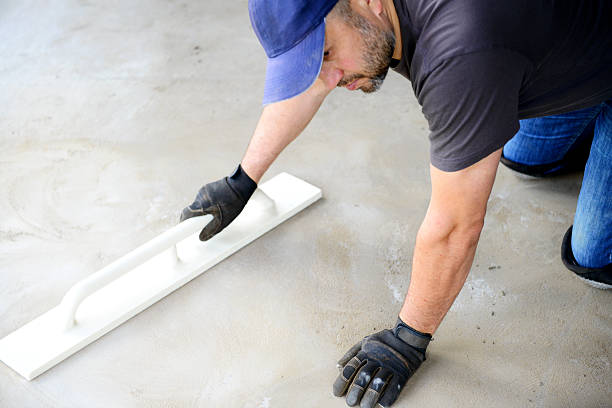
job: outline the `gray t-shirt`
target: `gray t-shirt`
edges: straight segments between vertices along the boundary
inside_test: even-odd
[[[503,146],[519,129],[519,119],[564,113],[595,105],[612,97],[612,0],[573,1],[517,0],[511,2],[484,0],[455,1],[451,0],[394,0],[401,26],[402,40],[402,59],[393,65],[393,69],[409,79],[430,127],[431,164],[444,171],[455,171],[468,167]]]

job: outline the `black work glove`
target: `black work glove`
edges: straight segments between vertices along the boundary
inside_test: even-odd
[[[204,185],[199,191],[193,203],[187,207],[183,209],[180,219],[181,222],[189,218],[209,214],[213,215],[213,220],[204,227],[200,233],[199,238],[202,242],[211,238],[230,224],[241,212],[256,189],[258,185],[243,171],[240,164],[232,175],[211,183]]]
[[[430,334],[422,333],[408,326],[398,318],[397,324],[393,330],[384,330],[366,337],[354,346],[339,360],[338,364],[341,371],[333,386],[334,395],[340,397],[346,393],[346,405],[353,406],[360,404],[360,408],[386,408],[395,402],[407,380],[411,377],[425,359],[425,350],[431,338]]]

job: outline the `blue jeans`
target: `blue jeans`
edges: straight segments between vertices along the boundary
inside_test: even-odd
[[[514,162],[530,166],[535,166],[553,163],[562,163],[564,158],[571,154],[590,127],[593,131],[593,138],[578,200],[573,226],[571,246],[576,260],[581,266],[589,268],[602,268],[612,263],[612,99],[599,105],[566,114],[529,119],[520,121],[520,131],[504,146],[503,153],[504,157]]]

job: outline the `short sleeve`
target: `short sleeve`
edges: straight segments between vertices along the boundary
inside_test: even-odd
[[[528,60],[521,55],[512,51],[502,49],[478,52],[449,58],[441,63],[426,76],[420,85],[417,97],[429,124],[431,145],[430,154],[431,163],[438,169],[449,172],[461,170],[477,162],[503,146],[519,130],[518,111],[519,95],[523,78],[528,66]]]

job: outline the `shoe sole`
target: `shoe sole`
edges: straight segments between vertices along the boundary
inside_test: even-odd
[[[508,168],[513,174],[513,175],[519,179],[524,180],[531,181],[536,180],[540,180],[544,177],[540,176],[534,176],[521,173],[512,169]]]
[[[576,275],[578,278],[588,285],[598,289],[604,290],[608,290],[612,289],[612,285],[607,284],[599,282],[598,282],[584,278],[578,275]]]

